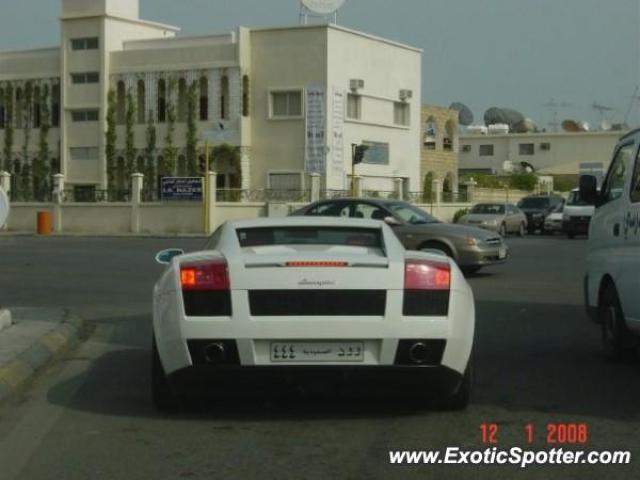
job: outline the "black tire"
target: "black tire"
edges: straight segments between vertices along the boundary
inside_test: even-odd
[[[441,405],[442,409],[452,411],[457,411],[466,409],[470,401],[473,379],[473,367],[470,359],[468,364],[458,390],[451,394],[446,396],[442,400]]]
[[[158,411],[169,413],[176,411],[180,405],[177,397],[173,391],[169,383],[163,368],[157,347],[156,342],[154,337],[152,347],[151,372],[151,390],[153,402]]]
[[[482,266],[467,266],[465,267],[461,267],[462,272],[466,275],[472,275],[478,273],[482,268]]]
[[[438,250],[444,253],[448,257],[455,259],[451,250],[448,246],[439,242],[433,242],[431,243],[427,243],[420,246],[419,250],[423,251],[426,250]]]
[[[525,224],[523,223],[521,223],[518,230],[517,235],[520,237],[524,237],[526,232]]]
[[[499,232],[498,232],[501,237],[506,237],[507,233],[506,223],[502,223],[499,229]]]
[[[598,307],[598,319],[601,324],[602,344],[605,355],[610,359],[616,361],[626,361],[635,359],[637,355],[638,339],[633,333],[628,330],[624,318],[624,314],[615,287],[611,284],[606,286],[602,294]]]

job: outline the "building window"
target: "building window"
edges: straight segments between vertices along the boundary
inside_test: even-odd
[[[199,83],[200,94],[199,105],[199,117],[201,121],[207,121],[209,116],[208,113],[208,105],[209,101],[208,92],[208,77],[201,77]]]
[[[244,75],[242,81],[242,114],[245,118],[249,116],[249,77],[246,75]]]
[[[41,92],[40,87],[35,87],[33,95],[33,128],[41,128]]]
[[[404,102],[394,102],[394,124],[402,126],[410,126],[410,113],[409,104]]]
[[[166,120],[166,82],[163,78],[158,81],[157,106],[157,117],[159,123],[164,123]]]
[[[462,152],[469,153],[467,152],[471,152],[471,145],[463,145],[462,148]]]
[[[116,110],[116,119],[117,123],[121,125],[125,124],[126,116],[126,90],[124,81],[119,81],[117,85],[117,94],[116,103],[117,101]]]
[[[187,118],[188,107],[187,94],[187,86],[185,78],[180,78],[178,85],[178,122],[186,122]]]
[[[369,148],[366,151],[364,156],[363,163],[379,165],[389,165],[389,144],[387,143],[373,142],[369,141],[365,141],[361,143]]]
[[[71,46],[72,50],[95,50],[99,48],[99,41],[98,37],[90,37],[88,38],[80,38],[71,40]]]
[[[540,150],[546,151],[550,151],[551,149],[551,144],[547,142],[545,142],[540,144]]]
[[[529,156],[534,155],[535,149],[534,144],[532,143],[528,143],[526,144],[519,144],[519,155],[525,156]]]
[[[137,119],[139,124],[144,124],[146,117],[146,94],[145,83],[142,79],[137,82]]]
[[[427,150],[436,150],[437,123],[434,117],[430,116],[425,123],[424,128],[424,144]]]
[[[51,110],[52,127],[59,127],[60,123],[60,111],[61,93],[59,85],[54,85],[52,89],[51,102],[52,112]]]
[[[71,76],[71,80],[73,84],[94,84],[99,82],[99,72],[82,72],[80,73],[73,73],[69,76]]]
[[[229,80],[226,75],[221,77],[220,90],[220,118],[227,121],[229,113]]]
[[[351,93],[347,93],[347,118],[351,119],[360,120],[361,118],[361,96]]]
[[[448,151],[453,151],[454,147],[454,143],[456,134],[456,128],[455,124],[452,120],[448,120],[445,125],[445,135],[443,139],[443,150]]]
[[[277,91],[271,92],[271,117],[276,118],[294,118],[302,116],[302,93],[299,89],[292,91]]]
[[[72,111],[72,121],[77,123],[80,122],[94,122],[98,121],[99,114],[97,109],[92,109],[88,110],[78,110]]]
[[[479,148],[479,155],[482,156],[494,156],[494,145],[480,145]]]
[[[78,161],[97,161],[99,157],[99,152],[97,147],[72,147],[69,151],[71,160]]]

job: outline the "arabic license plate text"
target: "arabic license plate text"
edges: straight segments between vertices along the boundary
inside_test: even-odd
[[[364,344],[360,342],[271,342],[270,354],[271,362],[295,362],[310,363],[333,362],[364,362]]]

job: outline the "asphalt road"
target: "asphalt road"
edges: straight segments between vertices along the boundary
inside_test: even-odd
[[[283,403],[259,400],[196,405],[191,411],[173,416],[158,415],[150,404],[148,379],[151,287],[162,268],[152,263],[155,250],[171,246],[196,250],[202,239],[115,239],[0,237],[0,305],[70,307],[87,319],[94,329],[77,351],[42,375],[21,397],[0,407],[0,479],[5,480],[74,479],[358,478],[621,478],[638,478],[640,459],[640,388],[637,363],[617,365],[606,362],[600,353],[598,329],[585,318],[581,291],[586,241],[536,237],[510,240],[513,259],[506,265],[489,269],[470,279],[477,299],[476,376],[472,405],[464,412],[439,412],[395,401],[292,398]],[[389,449],[431,450],[453,446],[482,449],[480,424],[499,423],[498,448],[526,447],[524,426],[532,423],[536,429],[534,449],[546,449],[546,424],[584,422],[589,426],[589,444],[567,449],[606,450],[632,450],[632,464],[625,466],[552,466],[521,469],[511,466],[389,466]]]

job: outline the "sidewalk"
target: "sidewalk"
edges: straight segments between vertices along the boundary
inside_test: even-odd
[[[55,308],[9,308],[11,320],[9,325],[7,311],[0,310],[0,316],[3,320],[4,328],[0,328],[0,402],[28,383],[41,370],[63,354],[68,348],[77,342],[83,325],[82,320],[63,309]]]

